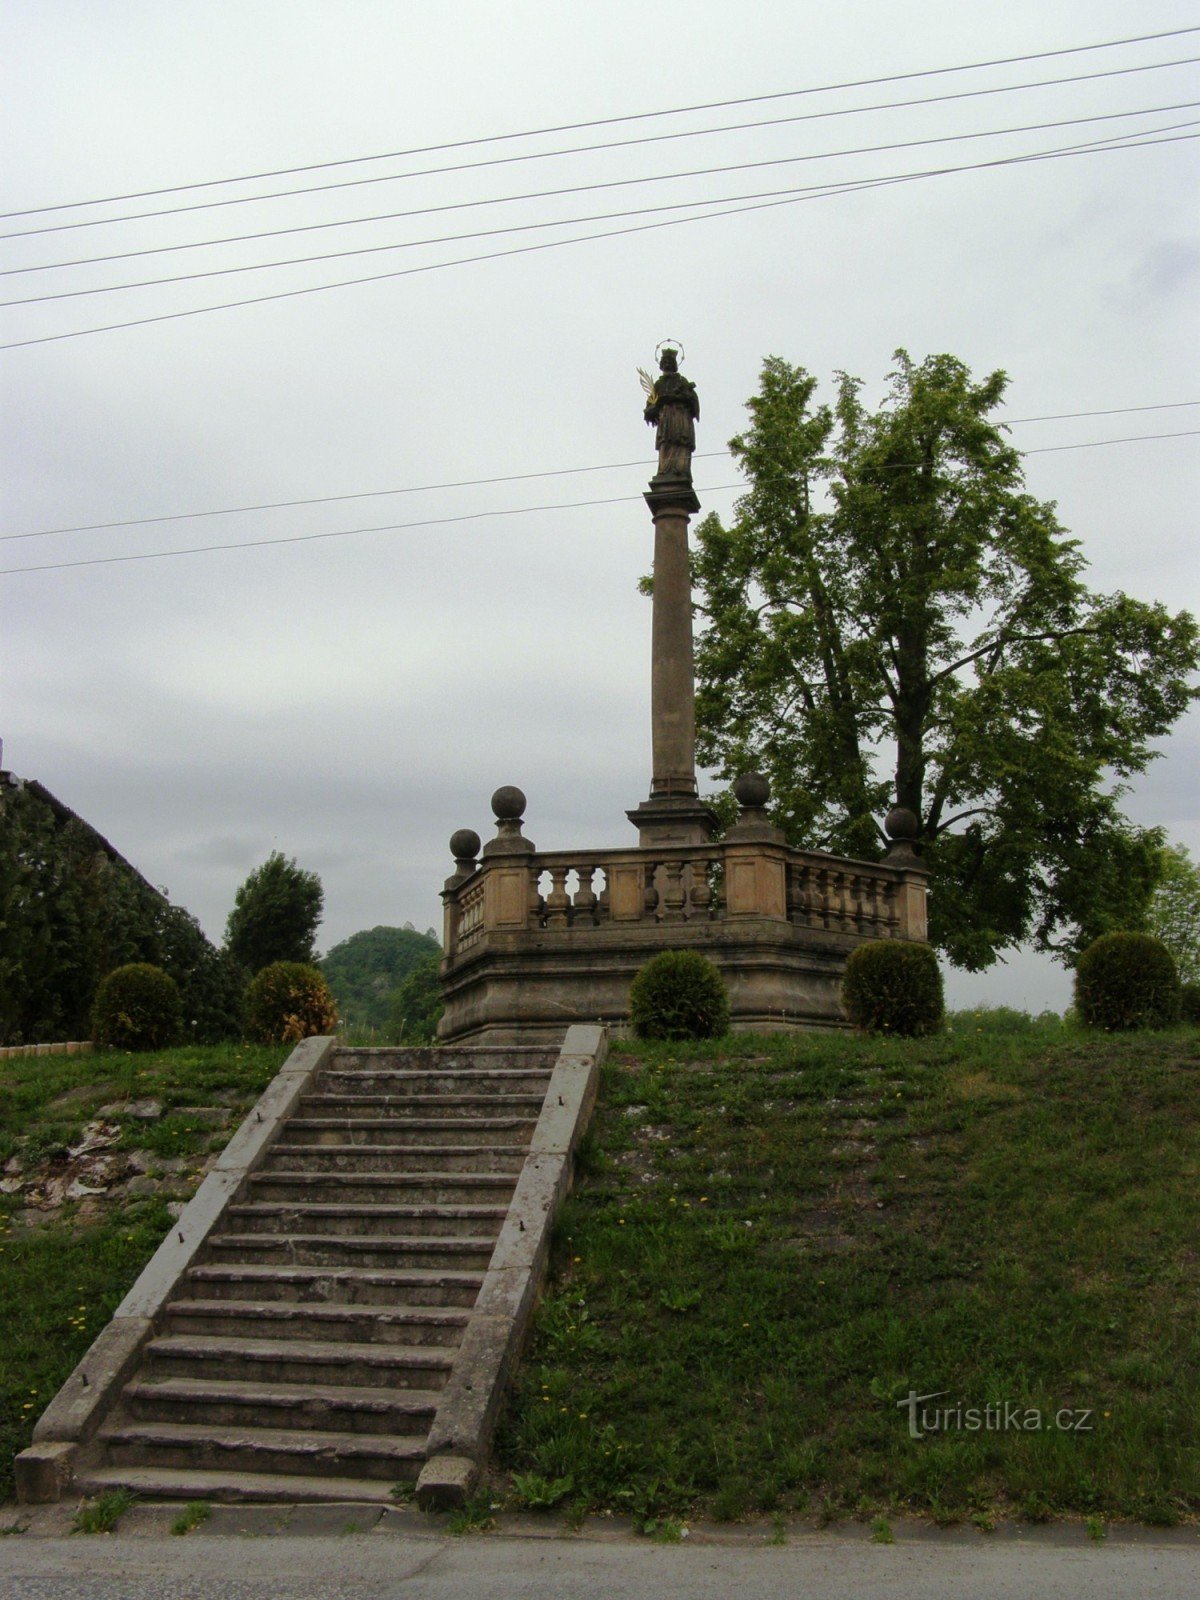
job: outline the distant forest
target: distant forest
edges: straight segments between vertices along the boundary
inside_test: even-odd
[[[408,922],[402,927],[379,926],[355,934],[332,948],[319,964],[339,1003],[340,1015],[351,1029],[384,1031],[390,1026],[397,989],[422,962],[440,956],[440,943],[431,929],[421,934]]]

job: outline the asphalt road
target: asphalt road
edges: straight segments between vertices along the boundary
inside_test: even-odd
[[[458,1539],[402,1534],[348,1534],[338,1537],[11,1537],[0,1541],[0,1600],[627,1600],[897,1600],[1175,1600],[1193,1600],[1200,1591],[1200,1535],[1089,1546],[1049,1539],[899,1540],[891,1546],[813,1535],[780,1546],[694,1543],[667,1547],[640,1540],[519,1538],[494,1535]]]

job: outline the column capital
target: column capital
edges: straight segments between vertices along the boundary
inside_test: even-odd
[[[690,515],[698,512],[702,508],[690,478],[667,478],[658,475],[650,481],[650,487],[644,492],[644,498],[655,520],[662,514]]]

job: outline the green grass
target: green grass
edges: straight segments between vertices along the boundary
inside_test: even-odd
[[[172,1223],[165,1197],[131,1198],[70,1203],[30,1227],[17,1220],[24,1204],[19,1195],[0,1195],[0,1502],[12,1497],[12,1457],[29,1443],[34,1422],[110,1317]],[[195,1190],[204,1156],[229,1135],[206,1122],[170,1113],[171,1107],[229,1103],[231,1131],[289,1053],[286,1047],[233,1046],[189,1047],[137,1056],[108,1051],[90,1056],[14,1057],[0,1063],[0,1162],[15,1154],[27,1170],[37,1161],[60,1159],[99,1106],[124,1099],[157,1098],[167,1108],[159,1123],[115,1116],[123,1131],[116,1148],[138,1148],[184,1164],[172,1176],[172,1192],[184,1200]]]
[[[171,1534],[177,1536],[186,1536],[207,1521],[211,1515],[211,1504],[203,1501],[187,1502],[184,1508],[171,1523]]]
[[[107,1533],[115,1530],[121,1518],[135,1502],[136,1496],[128,1489],[120,1488],[107,1491],[80,1506],[73,1520],[72,1532],[88,1534]]]
[[[1066,1516],[1168,1523],[1200,1513],[1200,1340],[1195,1198],[1200,1169],[1200,1031],[1112,1037],[985,1012],[955,1017],[944,1036],[912,1042],[839,1035],[721,1041],[720,1046],[621,1046],[610,1057],[575,1190],[556,1227],[552,1276],[497,1439],[501,1467],[550,1482],[570,1475],[577,1504],[630,1512],[641,1526],[699,1511],[730,1519],[775,1512],[883,1517],[916,1512],[942,1522]],[[909,1438],[904,1396],[946,1390],[942,1407],[1010,1402],[1040,1410],[1048,1425],[1038,1432],[956,1428]],[[1061,1409],[1092,1412],[1088,1432],[1060,1431],[1052,1420]]]

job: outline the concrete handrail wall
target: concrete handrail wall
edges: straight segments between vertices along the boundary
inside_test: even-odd
[[[510,1374],[524,1340],[547,1262],[553,1220],[572,1180],[574,1152],[590,1118],[607,1044],[605,1028],[595,1025],[573,1025],[566,1031],[509,1210],[431,1426],[427,1461],[417,1482],[418,1501],[428,1509],[461,1504],[478,1480]]]

